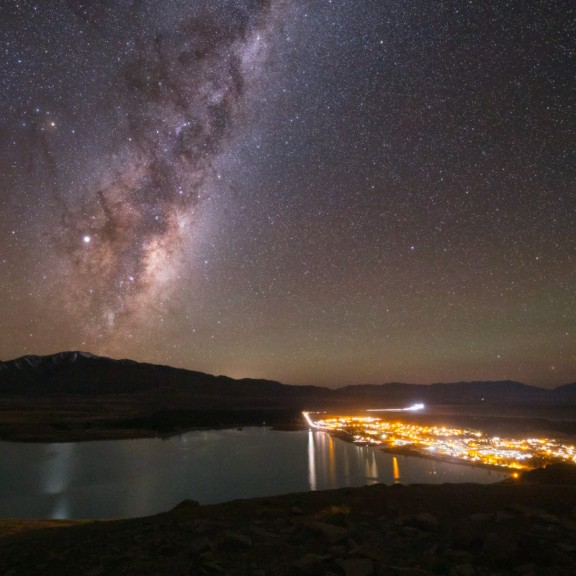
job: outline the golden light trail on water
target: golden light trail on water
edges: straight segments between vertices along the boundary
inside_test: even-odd
[[[396,484],[400,483],[400,474],[399,467],[397,459],[394,455],[393,460],[393,473],[394,483]]]

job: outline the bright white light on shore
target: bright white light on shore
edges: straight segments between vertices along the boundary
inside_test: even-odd
[[[417,403],[405,408],[399,408],[377,409],[371,409],[365,410],[368,412],[399,412],[412,411],[410,412],[419,411],[425,409],[425,405],[422,403]]]
[[[90,243],[92,239],[91,236],[87,235],[86,234],[83,238],[83,242],[86,244],[88,244]]]
[[[408,411],[419,411],[424,409],[425,407],[426,406],[422,403],[417,403],[405,409]]]
[[[303,411],[302,414],[305,419],[310,427],[311,428],[319,428],[318,424],[315,423],[311,418],[308,411]]]

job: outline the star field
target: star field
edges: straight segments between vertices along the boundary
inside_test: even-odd
[[[43,2],[7,0],[0,7],[0,355],[1,359],[75,349],[239,377],[265,377],[292,383],[329,385],[397,381],[417,383],[480,379],[511,379],[548,387],[576,381],[576,11],[569,2],[408,2],[328,0],[286,2],[277,0]]]

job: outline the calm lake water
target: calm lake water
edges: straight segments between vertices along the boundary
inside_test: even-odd
[[[0,518],[106,518],[142,516],[168,510],[186,498],[206,504],[236,499],[368,484],[468,482],[489,483],[503,480],[507,475],[484,469],[387,454],[376,448],[356,446],[315,431],[280,432],[264,428],[248,428],[241,430],[198,431],[167,439],[147,439],[58,444],[28,444],[0,442]]]

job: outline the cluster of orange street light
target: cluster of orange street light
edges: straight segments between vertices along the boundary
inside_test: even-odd
[[[391,451],[450,460],[470,464],[498,467],[513,470],[528,470],[560,462],[576,463],[576,446],[564,444],[553,438],[506,438],[491,436],[475,430],[450,427],[419,424],[369,416],[325,416],[327,414],[304,412],[304,417],[312,428],[339,435],[358,444],[376,445]]]

